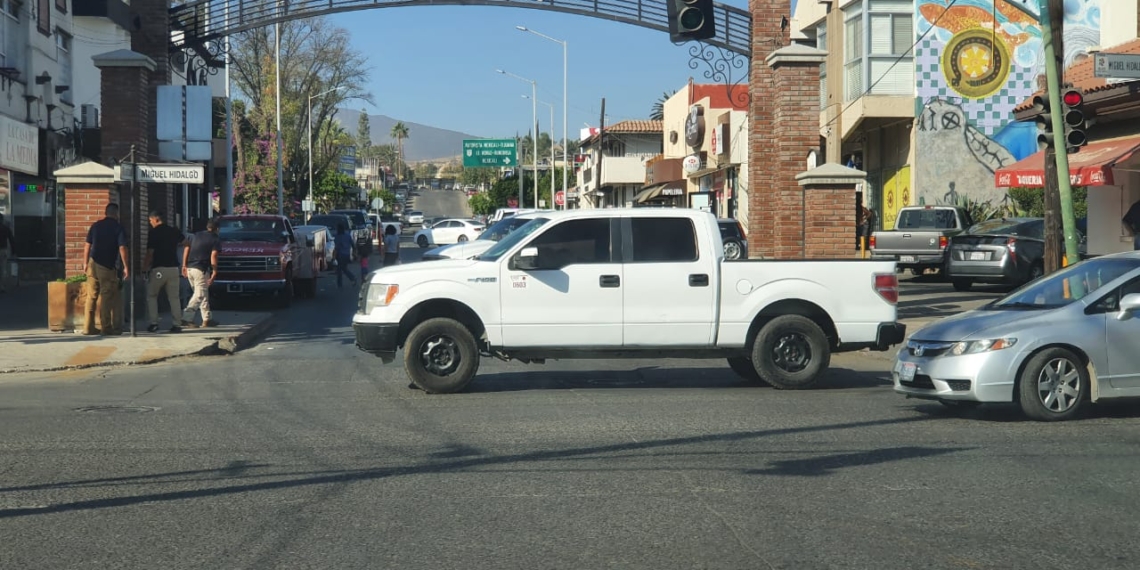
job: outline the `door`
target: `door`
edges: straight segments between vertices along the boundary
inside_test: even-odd
[[[448,220],[433,226],[431,230],[432,234],[433,242],[440,245],[453,244],[457,242],[458,235],[460,227],[460,222],[453,220]]]
[[[684,346],[691,347],[708,346],[713,342],[717,307],[717,260],[707,255],[701,258],[694,221],[686,217],[633,217],[623,219],[624,231],[630,246],[626,254],[624,296],[624,345],[630,347]]]
[[[568,220],[554,224],[525,244],[518,252],[537,248],[536,269],[517,270],[516,257],[500,265],[501,316],[504,345],[509,348],[533,347],[584,348],[620,348],[622,344],[622,292],[625,286],[619,254],[613,252],[618,218]]]
[[[1140,278],[1135,278],[1121,286],[1119,291],[1109,295],[1105,318],[1106,328],[1105,344],[1107,351],[1108,366],[1105,374],[1097,373],[1101,380],[1107,380],[1113,390],[1110,395],[1102,386],[1101,395],[1116,397],[1131,397],[1140,396],[1140,353],[1136,349],[1136,339],[1140,337],[1140,317],[1136,316],[1123,321],[1117,319],[1119,301],[1127,295],[1140,293]]]

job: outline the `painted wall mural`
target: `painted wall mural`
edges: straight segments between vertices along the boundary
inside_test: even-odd
[[[921,204],[952,203],[961,196],[994,203],[1006,201],[1006,190],[994,187],[994,171],[1037,152],[1035,124],[1014,122],[1013,109],[1045,86],[1043,47],[1039,16],[1044,0],[916,0],[916,31],[920,39],[915,49],[916,89],[916,122],[915,201]],[[1099,44],[1101,0],[1064,0],[1064,44],[1066,68],[1089,56],[1088,49]]]

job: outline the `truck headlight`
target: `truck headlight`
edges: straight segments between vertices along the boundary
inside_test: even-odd
[[[366,314],[371,312],[375,308],[388,306],[399,292],[399,286],[388,284],[376,284],[368,283],[362,292],[363,305],[362,312]]]
[[[266,266],[272,268],[276,268],[280,267],[281,263],[281,258],[276,256],[266,257]]]
[[[1017,342],[1017,338],[1001,338],[994,339],[958,342],[951,347],[947,354],[951,356],[989,352],[1000,350],[1014,346]]]

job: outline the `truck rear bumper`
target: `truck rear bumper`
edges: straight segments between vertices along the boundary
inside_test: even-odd
[[[944,254],[940,252],[933,254],[885,254],[872,251],[870,258],[875,261],[896,261],[898,268],[925,267],[941,267],[945,260]]]
[[[898,322],[879,323],[877,334],[876,343],[871,349],[877,351],[886,351],[892,346],[901,344],[906,337],[906,325]]]
[[[380,357],[384,363],[393,362],[397,348],[399,324],[353,323],[353,328],[355,336],[355,344],[361,350]]]

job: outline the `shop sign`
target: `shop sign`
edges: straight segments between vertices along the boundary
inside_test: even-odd
[[[37,126],[20,122],[4,116],[0,115],[0,160],[0,166],[8,169],[33,175],[37,175],[39,171],[39,131]]]
[[[663,188],[660,194],[662,196],[680,196],[684,195],[684,188],[680,186],[670,185]]]
[[[719,123],[713,129],[710,138],[710,154],[717,156],[721,156],[727,154],[729,150],[728,123]]]
[[[698,155],[689,155],[684,158],[682,162],[682,169],[687,175],[698,171],[701,169],[701,161]]]
[[[696,149],[700,149],[702,145],[705,132],[704,108],[698,105],[694,105],[690,107],[690,112],[685,123],[685,140],[687,145]]]

